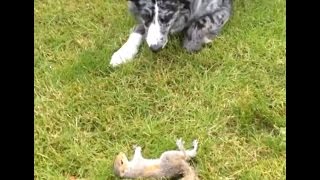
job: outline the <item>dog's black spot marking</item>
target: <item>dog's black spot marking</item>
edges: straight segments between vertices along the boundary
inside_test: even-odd
[[[196,21],[198,22],[195,22],[195,25],[197,29],[201,29],[205,27],[204,23],[200,21]]]
[[[214,16],[208,16],[212,24],[216,22],[215,21],[213,17]]]
[[[190,2],[187,0],[180,0],[180,3],[183,4],[183,7],[181,8],[186,9],[190,10]]]

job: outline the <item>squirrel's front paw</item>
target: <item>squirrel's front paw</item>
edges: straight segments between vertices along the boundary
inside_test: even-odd
[[[182,138],[181,138],[177,140],[176,143],[176,144],[180,150],[183,149],[185,148],[183,148],[184,144],[184,140],[183,142]]]
[[[196,148],[198,147],[198,140],[194,140],[193,143],[193,147]]]
[[[142,150],[141,146],[135,145],[133,145],[134,150],[137,151],[141,151]]]

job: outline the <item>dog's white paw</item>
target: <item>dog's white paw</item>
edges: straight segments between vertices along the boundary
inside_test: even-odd
[[[132,48],[130,49],[126,47],[123,47],[120,49],[112,55],[111,62],[110,60],[110,65],[114,67],[127,62],[133,59],[137,52],[137,50],[136,48]]]

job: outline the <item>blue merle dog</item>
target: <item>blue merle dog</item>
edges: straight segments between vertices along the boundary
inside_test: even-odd
[[[195,52],[200,50],[204,44],[209,43],[215,38],[229,19],[232,11],[232,0],[128,0],[129,10],[137,20],[137,24],[134,28],[127,41],[121,48],[112,55],[110,63],[113,67],[133,59],[138,52],[138,50],[144,39],[152,51],[156,52],[164,48],[168,40],[168,35],[173,33],[182,32],[184,33],[183,47],[189,52]]]

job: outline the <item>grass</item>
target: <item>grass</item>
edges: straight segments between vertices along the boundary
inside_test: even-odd
[[[201,179],[285,179],[286,161],[285,129],[286,125],[286,59],[285,0],[235,0],[234,5],[234,13],[232,19],[211,46],[196,54],[187,54],[181,47],[179,38],[172,37],[166,48],[155,55],[144,45],[135,61],[114,69],[108,66],[112,53],[124,43],[134,23],[133,19],[127,13],[126,1],[104,0],[81,1],[73,0],[64,1],[58,0],[37,0],[34,7],[35,17],[35,68],[34,72],[35,150],[35,179],[68,179],[72,176],[85,179],[115,179],[112,169],[112,162],[118,152],[123,151],[131,157],[133,144],[140,144],[146,157],[156,157],[166,150],[175,148],[175,139],[182,137],[190,147],[193,139],[197,138],[200,143],[198,156],[193,163],[197,170]]]

